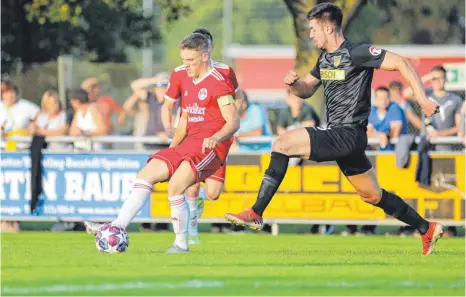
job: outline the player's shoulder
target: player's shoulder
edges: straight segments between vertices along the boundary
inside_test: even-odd
[[[230,70],[231,68],[230,66],[224,63],[223,63],[216,61],[212,60],[211,63],[212,61],[212,66],[217,69],[220,70]]]
[[[355,57],[372,55],[373,56],[377,56],[381,54],[382,53],[382,49],[378,47],[371,44],[359,42],[352,42],[348,41],[346,44],[346,48],[347,48],[350,55]]]
[[[232,72],[234,72],[232,68],[228,65],[220,62],[212,61],[212,64],[213,68],[217,69],[217,71],[221,73],[223,75],[228,77],[231,73]]]
[[[209,86],[220,92],[224,92],[226,90],[234,90],[234,89],[230,81],[226,79],[225,78],[219,70],[215,68],[213,68],[209,77]]]
[[[185,65],[181,65],[174,68],[171,74],[172,77],[183,78],[186,76],[187,76],[186,66]]]
[[[213,67],[211,71],[210,77],[212,82],[212,83],[217,84],[221,84],[226,82],[224,81],[226,81],[224,76],[217,68]]]

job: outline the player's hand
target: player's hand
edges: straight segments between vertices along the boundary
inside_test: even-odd
[[[299,76],[298,75],[294,70],[289,70],[285,76],[284,81],[285,84],[290,86],[297,82],[299,80]]]
[[[211,137],[209,138],[205,138],[203,142],[202,149],[202,153],[205,153],[207,149],[213,149],[217,146],[218,142],[219,142],[217,138]]]
[[[430,117],[438,113],[440,108],[438,104],[434,99],[429,98],[419,104],[421,107],[424,113],[427,117]]]

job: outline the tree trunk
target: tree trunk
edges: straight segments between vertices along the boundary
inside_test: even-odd
[[[296,60],[295,69],[300,77],[304,77],[314,67],[320,52],[311,41],[309,37],[309,32],[307,16],[308,12],[316,5],[322,2],[328,2],[330,1],[314,0],[284,0],[292,16],[295,30],[295,34],[297,38],[296,45]],[[335,0],[330,2],[332,2],[338,5],[342,8],[344,17],[343,22],[343,32],[345,32],[348,26],[355,20],[361,9],[366,2],[366,0]],[[320,88],[315,94],[309,102],[318,113],[322,114],[324,106],[323,88]]]

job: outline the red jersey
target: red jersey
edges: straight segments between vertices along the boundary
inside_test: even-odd
[[[165,98],[172,101],[176,101],[181,98],[183,90],[181,83],[186,77],[188,77],[185,65],[182,65],[177,67],[172,71],[169,82]],[[236,75],[232,68],[225,64],[214,61],[212,61],[211,66],[214,68],[223,76],[225,80],[230,81],[234,88],[233,94],[240,89],[237,80]]]
[[[193,79],[187,76],[182,80],[180,86],[183,91],[181,105],[182,111],[187,113],[187,135],[185,141],[203,142],[204,139],[210,137],[217,132],[224,126],[225,122],[220,109],[218,101],[220,97],[234,93],[234,88],[230,81],[226,80],[215,67],[211,71],[198,81],[194,82]],[[229,139],[229,140],[219,143],[215,149],[215,151],[219,159],[224,160],[234,138]]]

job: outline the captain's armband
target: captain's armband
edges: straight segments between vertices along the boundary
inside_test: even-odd
[[[234,100],[232,96],[230,95],[225,95],[220,97],[219,97],[217,101],[220,107],[221,106],[225,106],[230,104],[234,104]]]

